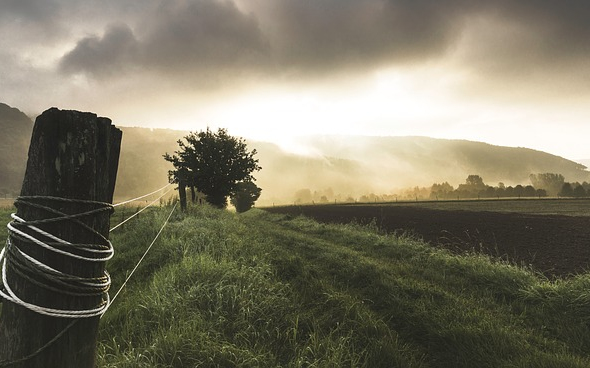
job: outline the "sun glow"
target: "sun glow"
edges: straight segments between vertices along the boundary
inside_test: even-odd
[[[243,86],[232,91],[206,95],[196,94],[170,94],[151,99],[147,96],[142,100],[161,107],[157,110],[141,108],[137,105],[126,104],[120,116],[112,116],[117,123],[192,131],[227,128],[231,134],[251,140],[273,142],[289,152],[308,155],[317,154],[305,144],[303,137],[315,135],[426,136],[435,138],[472,140],[507,146],[521,146],[542,150],[570,158],[578,158],[586,156],[575,152],[581,151],[583,135],[574,137],[566,131],[555,132],[570,140],[575,138],[581,145],[563,146],[555,135],[540,137],[529,132],[554,130],[557,122],[576,122],[583,115],[573,102],[566,115],[563,108],[553,109],[551,105],[513,104],[472,96],[458,86],[466,83],[470,75],[448,69],[438,68],[383,70],[357,78],[345,78],[309,84],[261,84]],[[587,126],[581,123],[580,130],[586,130]]]
[[[176,119],[173,127],[185,130],[194,130],[195,121],[199,121],[212,128],[226,127],[234,134],[257,140],[271,141],[282,145],[285,149],[302,153],[303,147],[298,147],[297,137],[312,135],[417,135],[424,134],[424,124],[439,122],[454,114],[441,94],[442,85],[434,89],[420,81],[425,77],[389,72],[379,72],[368,79],[325,85],[318,85],[312,88],[299,89],[295,87],[273,86],[264,87],[245,94],[226,98],[193,111],[184,111],[182,121]]]

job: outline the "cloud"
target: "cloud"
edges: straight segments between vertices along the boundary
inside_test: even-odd
[[[481,93],[510,101],[527,99],[533,101],[542,98],[554,102],[557,97],[569,99],[573,96],[590,93],[590,25],[582,14],[590,14],[590,3],[579,1],[556,2],[548,1],[522,1],[514,2],[506,0],[490,3],[480,8],[472,16],[467,18],[461,38],[458,42],[453,56],[456,68],[468,73],[469,79],[462,87],[467,94]]]
[[[3,0],[0,4],[0,19],[7,19],[12,21],[39,22],[47,23],[46,22],[56,20],[60,12],[61,8],[56,0]]]
[[[467,0],[385,0],[330,0],[310,1],[288,0],[259,0],[253,9],[260,13],[283,63],[298,68],[328,70],[351,64],[358,68],[370,68],[376,65],[410,63],[435,62],[456,51],[465,37],[477,31],[477,37],[467,46],[471,49],[483,51],[486,58],[505,70],[529,69],[531,62],[549,68],[556,63],[583,59],[590,55],[590,23],[586,20],[590,11],[590,3],[583,0],[560,2],[548,0],[501,0],[492,2]],[[485,20],[487,28],[474,30],[480,20]],[[510,33],[501,30],[507,28],[514,31]]]
[[[88,102],[100,94],[113,95],[112,91],[149,90],[151,94],[178,95],[184,92],[207,93],[225,97],[254,85],[262,89],[279,86],[285,90],[330,85],[340,88],[344,79],[363,80],[377,70],[384,69],[400,71],[432,70],[457,77],[448,88],[449,95],[456,92],[459,97],[501,98],[518,103],[523,96],[533,101],[541,94],[570,101],[574,98],[585,99],[590,91],[590,24],[585,17],[590,11],[590,3],[585,0],[554,1],[550,0],[270,0],[93,0],[0,0],[0,33],[4,34],[0,93],[26,97],[41,86],[50,86],[57,80],[63,90],[77,91],[67,95],[81,99],[80,91],[87,90]],[[30,98],[11,98],[18,105],[30,104]],[[55,94],[48,87],[41,95]],[[429,79],[424,88],[435,88]]]
[[[121,24],[109,26],[102,38],[94,36],[87,37],[79,41],[74,49],[65,55],[60,62],[60,68],[63,72],[70,73],[84,72],[97,77],[106,76],[114,76],[134,65],[138,56],[138,42],[132,31],[127,25]]]
[[[585,15],[590,13],[590,3],[576,0],[559,3],[545,0],[537,1],[528,0],[518,2],[506,1],[500,2],[497,8],[491,7],[487,12],[488,18],[492,27],[487,33],[488,39],[493,38],[493,31],[497,31],[507,27],[511,32],[500,32],[501,38],[496,38],[497,42],[487,44],[481,44],[480,48],[486,49],[491,56],[498,50],[505,51],[492,59],[504,61],[510,58],[509,53],[514,61],[535,59],[539,64],[549,64],[562,60],[566,61],[588,56],[590,52],[590,23]]]
[[[584,15],[590,13],[590,5],[584,0],[572,0],[564,3],[547,0],[499,0],[494,2],[466,0],[321,0],[314,1],[284,0],[170,0],[142,8],[143,18],[132,24],[107,27],[102,36],[83,37],[61,62],[61,70],[104,77],[127,63],[160,75],[180,77],[207,75],[230,80],[237,75],[267,75],[274,77],[312,78],[344,71],[362,73],[382,67],[438,62],[454,56],[459,67],[484,76],[502,78],[507,74],[523,79],[534,70],[570,75],[572,71],[560,66],[583,65],[590,55],[590,24]],[[140,3],[128,0],[116,5],[128,12]]]
[[[79,41],[74,49],[67,53],[60,62],[61,71],[67,73],[83,73],[98,77],[116,77],[118,72],[127,69],[138,69],[175,78],[197,77],[202,78],[208,74],[235,73],[245,70],[259,69],[264,64],[268,65],[267,44],[258,27],[256,20],[251,16],[241,13],[232,2],[220,2],[213,0],[199,0],[190,2],[180,1],[168,1],[161,4],[151,17],[141,22],[137,27],[137,36],[128,25],[120,24],[109,26],[102,37],[94,36],[87,37]]]
[[[279,58],[284,65],[302,69],[307,72],[316,69],[323,71],[341,67],[370,68],[378,64],[414,61],[439,56],[449,47],[461,27],[452,16],[453,11],[452,7],[442,6],[440,1],[426,4],[422,1],[337,0],[308,1],[288,0],[258,2],[258,7],[268,7],[263,16]]]
[[[252,16],[242,13],[231,1],[200,0],[191,2],[164,2],[158,11],[158,17],[150,20],[148,24],[143,25],[147,28],[144,46],[145,62],[160,68],[177,68],[200,69],[244,67],[250,68],[254,63],[258,63],[267,58],[268,45],[258,26],[256,19]]]

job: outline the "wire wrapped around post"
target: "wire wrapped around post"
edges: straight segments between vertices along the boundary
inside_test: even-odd
[[[15,205],[33,207],[45,211],[47,218],[33,221],[26,221],[15,214],[11,215],[13,221],[7,225],[9,236],[5,247],[0,254],[0,259],[2,270],[2,281],[0,285],[0,296],[9,301],[17,304],[37,313],[55,317],[68,318],[85,318],[99,316],[108,308],[109,300],[108,292],[111,282],[110,274],[105,270],[102,276],[91,277],[57,269],[45,263],[45,259],[39,259],[30,254],[19,245],[37,246],[76,262],[105,262],[113,257],[114,249],[109,240],[79,219],[105,212],[112,213],[113,207],[107,203],[38,196],[40,197],[18,197]],[[46,305],[41,305],[25,300],[13,291],[7,276],[9,268],[15,274],[44,290],[56,294],[55,300],[68,296],[95,300],[100,296],[100,301],[95,305],[79,309],[61,309]],[[65,222],[72,222],[78,226],[80,230],[88,232],[97,238],[96,244],[76,244],[60,238],[41,229],[42,224]],[[42,202],[54,203],[59,202],[69,202],[96,207],[82,213],[69,215],[54,209],[50,206],[41,204]],[[67,264],[62,260],[59,264]]]

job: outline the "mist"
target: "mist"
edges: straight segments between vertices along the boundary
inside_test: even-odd
[[[553,173],[562,175],[567,182],[590,182],[590,175],[585,166],[552,154],[525,148],[506,147],[464,140],[450,140],[413,136],[402,137],[378,136],[310,135],[284,139],[274,142],[245,138],[249,150],[257,149],[256,157],[262,169],[254,175],[263,192],[256,205],[267,206],[293,203],[363,201],[428,198],[428,190],[435,183],[448,183],[455,188],[470,175],[479,175],[487,185],[496,186],[501,182],[505,185],[530,185],[530,174]],[[168,172],[173,167],[161,157],[178,149],[177,141],[187,135],[188,131],[118,126],[123,130],[122,146],[114,200],[133,198],[160,188],[168,182]],[[0,122],[7,132],[0,140],[0,151],[5,152],[0,158],[0,187],[3,196],[14,197],[20,190],[33,122],[21,111],[2,104]]]
[[[480,175],[487,185],[497,186],[500,182],[507,186],[520,185],[530,185],[530,174],[550,172],[560,173],[569,181],[590,181],[590,174],[583,165],[547,153],[524,148],[505,147],[470,141],[436,139],[424,137],[320,136],[300,137],[299,148],[306,147],[307,154],[290,153],[278,146],[270,143],[252,142],[251,146],[257,149],[262,169],[257,176],[258,184],[263,190],[258,205],[305,203],[322,201],[327,202],[362,201],[428,198],[432,184],[446,182],[455,187],[464,183],[468,175]]]

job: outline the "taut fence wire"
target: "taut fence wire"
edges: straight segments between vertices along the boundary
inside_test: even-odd
[[[174,189],[170,188],[159,197],[157,198],[153,201],[126,219],[113,227],[109,230],[111,232],[116,229],[118,228],[133,218],[137,216],[142,212],[157,202],[171,191]]]
[[[173,185],[169,183],[162,187],[154,191],[144,195],[138,197],[114,204],[113,207],[115,207],[123,205],[129,203],[148,197],[165,189],[171,185]]]

